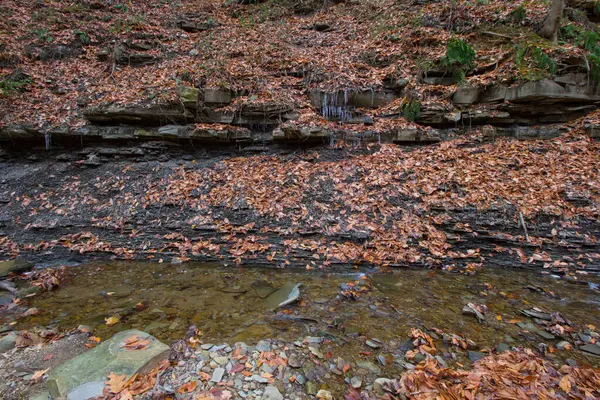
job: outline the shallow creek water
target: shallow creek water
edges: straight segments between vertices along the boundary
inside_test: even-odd
[[[485,269],[473,276],[438,271],[403,269],[385,273],[359,270],[332,272],[274,269],[225,267],[220,265],[188,263],[180,265],[134,262],[97,262],[70,268],[70,277],[61,289],[28,298],[29,306],[39,308],[41,314],[19,320],[17,327],[21,329],[58,325],[68,330],[82,324],[94,327],[94,334],[104,339],[121,330],[135,328],[147,331],[167,343],[183,338],[189,325],[194,324],[200,329],[202,341],[206,343],[231,343],[242,341],[252,345],[263,338],[280,338],[292,341],[309,336],[323,336],[332,340],[336,347],[336,355],[350,357],[361,352],[371,351],[375,354],[393,354],[396,348],[408,338],[411,328],[430,329],[437,328],[446,333],[456,333],[474,341],[481,350],[490,349],[501,343],[538,348],[541,342],[554,347],[561,339],[549,340],[516,326],[517,321],[534,323],[533,319],[521,314],[520,310],[537,307],[548,313],[558,312],[573,324],[575,332],[584,332],[587,324],[600,325],[600,292],[597,285],[600,279],[594,276],[582,276],[588,283],[576,284],[556,276],[529,271]],[[300,302],[276,309],[270,303],[267,293],[286,284],[302,283]],[[342,296],[340,285],[358,280],[371,283],[371,289],[353,301]],[[554,351],[550,356],[560,362],[568,358],[598,366],[600,359],[585,355],[577,350]],[[461,309],[468,303],[488,306],[482,324],[473,316],[462,314]],[[455,351],[450,362],[469,363],[466,351]],[[365,337],[379,339],[383,344],[383,348],[373,349],[365,345]],[[120,323],[107,327],[104,319],[112,316],[120,317]]]

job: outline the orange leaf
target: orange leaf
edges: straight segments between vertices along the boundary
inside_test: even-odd
[[[31,380],[35,381],[40,380],[43,376],[45,374],[49,371],[49,367],[48,369],[36,371],[31,378]]]
[[[180,388],[176,391],[181,394],[188,393],[189,393],[195,390],[197,385],[197,381],[190,381],[179,387]]]

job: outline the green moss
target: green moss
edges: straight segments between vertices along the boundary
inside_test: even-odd
[[[405,104],[402,108],[402,113],[405,118],[409,121],[414,121],[420,116],[421,110],[421,105],[419,101],[417,100],[412,100]]]

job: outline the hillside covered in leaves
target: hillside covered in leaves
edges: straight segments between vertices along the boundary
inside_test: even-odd
[[[258,140],[248,132],[267,131],[284,138],[327,138],[340,131],[357,135],[391,133],[394,141],[439,140],[440,135],[429,127],[452,128],[486,124],[502,127],[580,121],[594,136],[598,117],[594,112],[600,100],[597,87],[600,80],[599,5],[594,1],[568,1],[557,42],[541,38],[537,33],[549,11],[547,0],[515,1],[408,1],[396,0],[350,1],[276,0],[262,1],[132,1],[86,0],[68,1],[6,0],[0,7],[0,100],[2,140],[32,139],[42,143],[44,133],[53,133],[57,139],[73,131],[80,137],[110,137],[108,133],[77,129],[87,124],[163,126],[174,123],[189,126],[185,132],[162,129],[158,137],[201,138],[211,137]],[[539,81],[552,82],[552,87],[536,88],[525,96],[518,93],[501,95],[496,92]],[[115,137],[125,139],[145,137],[141,132]],[[549,105],[542,111],[531,101]]]

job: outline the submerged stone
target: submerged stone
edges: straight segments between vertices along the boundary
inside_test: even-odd
[[[267,281],[261,279],[256,281],[251,284],[251,286],[255,291],[258,297],[262,299],[266,298],[277,290],[273,285]]]
[[[147,372],[168,356],[170,348],[147,333],[134,329],[121,332],[115,335],[110,339],[94,348],[62,364],[50,373],[47,385],[52,396],[56,398],[75,398],[82,399],[100,396],[108,375],[112,372],[118,375],[126,375],[128,380],[133,374]],[[137,350],[127,350],[123,345],[125,339],[137,336],[144,340],[151,340],[145,348]]]
[[[273,309],[287,305],[298,301],[300,295],[300,291],[299,289],[301,285],[300,283],[294,283],[289,282],[266,298],[268,307]]]
[[[0,261],[0,278],[6,277],[11,273],[19,274],[31,270],[34,264],[21,259],[13,259],[15,260],[4,261]]]

